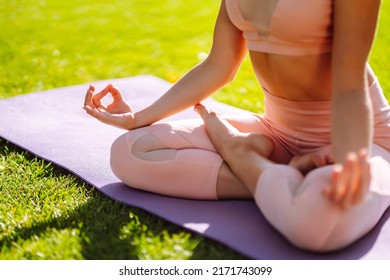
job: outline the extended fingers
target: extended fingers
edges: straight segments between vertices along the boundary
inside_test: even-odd
[[[348,198],[352,194],[351,187],[351,182],[354,182],[351,178],[351,174],[354,173],[354,157],[350,154],[347,159],[344,165],[336,164],[333,169],[332,179],[331,186],[325,190],[325,194],[331,202],[341,206],[345,206],[347,204]]]
[[[101,113],[96,107],[92,107],[87,105],[82,108],[88,113],[88,114],[97,119],[100,119]]]
[[[102,90],[94,95],[93,94],[92,100],[93,104],[97,107],[99,107],[101,104],[101,100],[108,94],[110,89],[110,85],[108,85]]]
[[[345,191],[344,195],[340,201],[343,207],[345,208],[352,204],[355,195],[358,190],[360,189],[361,185],[361,169],[358,158],[356,154],[357,153],[350,153],[347,158],[346,164],[345,174],[346,178]]]
[[[84,104],[84,106],[90,106],[94,107],[93,100],[92,102],[93,93],[95,89],[96,88],[92,85],[91,84],[87,90],[85,97]]]
[[[358,161],[359,167],[360,165],[361,178],[359,187],[356,189],[352,201],[353,204],[357,204],[363,200],[369,188],[370,183],[371,179],[371,169],[367,156],[367,152],[366,150],[362,150],[359,155]]]
[[[367,157],[367,152],[363,150],[358,154],[354,153],[349,153],[344,165],[338,164],[334,167],[332,178],[332,185],[324,191],[325,196],[332,202],[343,208],[345,208],[358,203],[363,200],[364,197],[367,192],[371,178],[370,166]]]
[[[371,171],[367,156],[367,151],[363,149],[359,153],[359,155],[355,154],[351,160],[351,171],[349,175],[349,181],[347,187],[348,191],[344,201],[344,207],[351,205],[357,204],[363,200],[368,190],[371,178]]]
[[[93,117],[104,123],[108,123],[109,121],[109,116],[106,111],[102,107],[98,108],[94,107],[93,108],[89,106],[85,106],[84,108],[87,113]]]
[[[88,106],[85,106],[84,108],[88,114],[100,121],[104,123],[124,129],[129,130],[134,128],[134,117],[132,113],[122,114],[112,114],[101,107],[99,108],[92,108]]]
[[[343,172],[344,170],[344,166],[340,164],[336,164],[333,169],[331,186],[329,188],[325,189],[324,193],[328,198],[331,201],[335,203],[339,203],[343,194],[345,191],[345,181],[346,179]]]

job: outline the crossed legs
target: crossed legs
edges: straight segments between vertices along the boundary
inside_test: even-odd
[[[309,154],[293,160],[290,165],[275,164],[267,158],[267,154],[264,150],[264,143],[267,143],[263,135],[250,134],[239,132],[222,118],[202,105],[198,105],[196,109],[205,123],[207,132],[216,149],[231,168],[234,174],[248,187],[261,211],[270,223],[292,243],[299,247],[316,251],[327,251],[343,248],[367,233],[377,222],[390,203],[389,195],[382,185],[390,179],[388,162],[379,155],[389,153],[379,147],[375,147],[379,154],[368,161],[364,153],[348,158],[344,173],[352,173],[365,172],[367,178],[370,182],[370,190],[364,189],[365,184],[357,184],[353,182],[348,182],[352,187],[342,189],[339,183],[340,172],[331,165],[327,165],[328,159]],[[317,167],[305,176],[303,175],[315,167]],[[375,171],[373,175],[371,181],[371,169]],[[344,201],[350,202],[345,205]]]
[[[220,117],[217,112],[211,111],[199,103],[195,108],[205,123],[207,133],[211,140],[217,151],[227,163],[232,171],[244,184],[253,197],[256,189],[258,179],[262,172],[276,163],[269,159],[275,148],[275,145],[271,138],[264,134],[244,132],[240,131],[225,119]],[[331,160],[327,155],[323,155],[319,153],[311,153],[306,155],[292,157],[288,165],[305,175],[310,171],[316,168],[327,165]]]
[[[253,196],[216,151],[207,134],[201,120],[186,120],[170,123],[161,123],[128,132],[118,138],[113,144],[111,150],[111,167],[116,176],[128,185],[139,189],[170,196],[194,199],[253,199]],[[251,119],[247,117],[242,119],[233,117],[230,122],[244,131],[250,130],[254,127],[258,127],[256,118]],[[273,146],[269,146],[270,151]]]
[[[389,153],[377,146],[379,157],[372,157],[369,163],[362,161],[363,157],[350,159],[349,167],[351,172],[355,172],[359,162],[375,171],[369,193],[357,188],[354,192],[361,191],[362,201],[354,206],[343,207],[337,201],[347,194],[339,192],[333,181],[339,175],[333,171],[333,166],[327,165],[328,159],[313,153],[294,158],[287,164],[276,164],[273,160],[276,154],[286,154],[262,131],[255,131],[259,124],[254,119],[252,124],[246,127],[244,122],[231,120],[227,121],[203,107],[197,107],[204,122],[193,123],[188,121],[171,124],[158,124],[132,131],[121,136],[113,144],[111,154],[112,169],[119,179],[133,187],[152,192],[171,196],[195,199],[254,198],[258,206],[269,222],[296,246],[317,251],[327,251],[344,247],[368,232],[377,222],[390,203],[389,189],[386,182],[390,182]],[[285,156],[283,163],[289,158]]]

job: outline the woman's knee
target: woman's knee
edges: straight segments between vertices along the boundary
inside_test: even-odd
[[[179,150],[163,148],[159,150],[149,150],[150,145],[158,144],[153,134],[145,133],[140,133],[132,131],[116,139],[112,145],[111,150],[111,167],[114,174],[124,183],[134,188],[170,196],[198,199],[217,199],[216,185],[218,176],[218,172],[222,163],[221,157],[214,152],[200,149],[185,149]],[[139,147],[135,148],[138,142]]]
[[[369,192],[363,202],[347,209],[342,209],[335,205],[323,195],[323,190],[330,186],[332,174],[333,166],[328,166],[314,170],[306,176],[302,184],[302,193],[295,198],[295,203],[297,207],[294,215],[299,222],[294,222],[290,224],[291,227],[286,236],[295,246],[311,251],[322,252],[332,251],[344,248],[363,236],[376,224],[386,207],[380,209],[385,197],[383,195],[389,180],[389,168],[383,168],[389,164],[381,158],[374,158],[370,160],[373,171],[373,179]]]
[[[312,171],[304,177],[296,170],[288,166],[279,165],[274,168],[265,171],[260,178],[256,196],[256,199],[263,213],[273,226],[279,230],[285,237],[291,243],[295,246],[310,251],[326,251],[331,247],[328,247],[327,242],[334,229],[339,213],[330,207],[330,203],[323,198],[322,191],[325,187],[329,186],[332,166],[328,166]]]
[[[121,180],[123,180],[124,176],[128,173],[128,168],[126,168],[126,162],[128,161],[127,157],[130,152],[128,146],[126,142],[126,134],[119,136],[111,145],[110,160],[110,164],[112,172]]]
[[[167,148],[160,142],[158,142],[158,139],[149,133],[141,131],[131,131],[117,138],[113,143],[111,147],[110,160],[111,169],[116,176],[122,181],[129,185],[135,184],[137,182],[142,178],[147,178],[149,169],[148,166],[154,162],[159,160],[159,155],[154,159],[153,154],[148,156],[149,152],[155,149],[160,149]]]
[[[292,223],[288,238],[296,246],[306,250],[319,252],[328,250],[327,242],[335,227],[339,218],[340,214],[325,198],[322,191],[330,186],[333,166],[329,165],[321,168],[316,169],[307,174],[295,194],[294,201],[294,209],[296,221]]]

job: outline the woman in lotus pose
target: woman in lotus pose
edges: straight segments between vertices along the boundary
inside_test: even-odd
[[[122,181],[132,187],[165,195],[195,199],[242,199],[253,198],[269,222],[296,246],[313,251],[328,251],[343,248],[361,237],[373,228],[390,204],[390,108],[374,74],[367,62],[375,34],[380,6],[380,0],[292,0],[222,0],[215,27],[212,47],[207,59],[192,69],[160,98],[143,110],[134,112],[116,87],[110,85],[96,94],[93,85],[88,89],[84,107],[88,114],[105,123],[129,130],[113,143],[111,153],[111,169]],[[224,117],[201,105],[202,101],[232,80],[248,51],[255,72],[265,95],[265,114],[236,117]],[[193,105],[202,119],[165,123],[153,123]],[[100,102],[107,93],[113,95],[113,102],[107,107]]]

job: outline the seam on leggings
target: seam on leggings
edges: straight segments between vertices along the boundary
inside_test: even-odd
[[[146,164],[164,164],[172,162],[174,159],[173,160],[155,161],[150,161],[143,159],[140,158],[135,155],[134,154],[132,150],[133,144],[140,138],[146,135],[151,134],[157,138],[161,141],[157,136],[150,132],[142,132],[142,133],[135,137],[132,141],[132,143],[129,143],[128,138],[129,137],[125,137],[126,146],[127,146],[129,153],[130,157],[133,159]],[[165,144],[163,141],[162,142]]]
[[[186,141],[190,144],[190,147],[189,148],[197,149],[206,150],[212,152],[216,152],[216,150],[211,149],[199,148],[192,143],[185,135],[181,134],[181,132],[179,131],[175,131],[175,133],[179,135]],[[208,137],[207,133],[206,136],[207,137]],[[209,140],[210,142],[212,141],[210,140]]]

